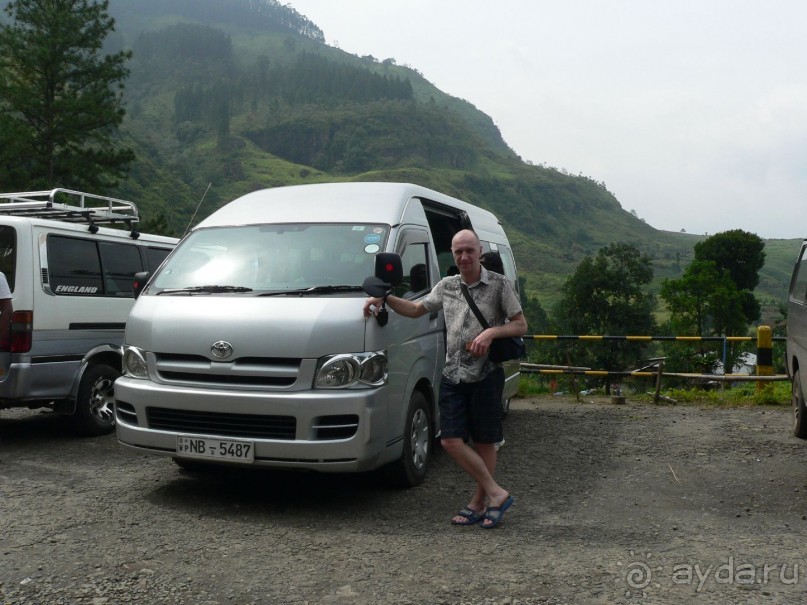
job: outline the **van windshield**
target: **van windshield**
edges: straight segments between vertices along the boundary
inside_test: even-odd
[[[154,293],[223,294],[258,295],[268,293],[300,292],[311,289],[318,294],[352,290],[349,288],[321,288],[325,286],[349,286],[359,292],[363,280],[374,272],[374,254],[384,249],[389,232],[389,225],[352,224],[279,224],[208,228],[193,232],[184,240],[154,278]]]

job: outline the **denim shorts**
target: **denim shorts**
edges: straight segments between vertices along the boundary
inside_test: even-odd
[[[471,439],[476,443],[496,443],[502,439],[501,399],[504,385],[504,372],[502,368],[496,368],[480,381],[472,383],[453,383],[443,376],[441,384],[439,399],[441,438],[454,438]]]

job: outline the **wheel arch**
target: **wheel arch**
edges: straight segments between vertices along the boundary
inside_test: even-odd
[[[118,372],[122,372],[122,357],[121,348],[111,345],[99,345],[86,353],[83,358],[78,371],[74,379],[68,398],[60,402],[57,409],[58,413],[70,415],[75,414],[78,392],[83,378],[88,368],[100,364],[104,364],[116,369]]]

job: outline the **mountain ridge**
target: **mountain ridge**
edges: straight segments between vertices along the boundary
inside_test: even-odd
[[[395,60],[356,56],[326,45],[321,30],[294,9],[269,0],[111,0],[110,11],[119,25],[112,43],[133,49],[132,72],[127,87],[128,112],[124,130],[135,144],[139,158],[118,193],[143,200],[146,216],[163,215],[169,228],[179,235],[191,224],[237,196],[262,187],[339,180],[403,180],[430,187],[494,211],[507,228],[528,292],[548,308],[558,300],[560,287],[583,257],[616,240],[634,244],[653,258],[655,290],[664,277],[678,277],[692,257],[692,246],[706,236],[657,230],[626,210],[604,184],[591,178],[525,162],[508,146],[492,119],[465,100],[441,92],[414,68],[396,65]],[[783,301],[798,240],[771,247],[757,294],[769,312]],[[327,101],[316,101],[316,86],[325,82],[328,70],[342,73],[324,93]],[[190,49],[194,38],[206,42],[189,57],[175,49],[184,39]],[[386,88],[379,99],[362,99],[370,82]],[[409,82],[411,96],[391,97],[396,82]],[[163,49],[163,56],[145,54],[147,40]],[[265,9],[281,20],[250,19]],[[226,8],[227,20],[212,18]],[[350,91],[350,81],[365,83]],[[282,75],[285,89],[275,87]],[[296,97],[287,89],[297,86]]]

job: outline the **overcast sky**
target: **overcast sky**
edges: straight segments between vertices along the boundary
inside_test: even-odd
[[[287,0],[295,8],[323,30],[327,43],[354,54],[396,59],[397,63],[415,68],[442,91],[467,100],[493,119],[508,144],[525,160],[603,181],[624,207],[658,229],[712,234],[737,227],[767,238],[807,238],[807,64],[807,0],[677,0],[673,2],[641,0]]]

